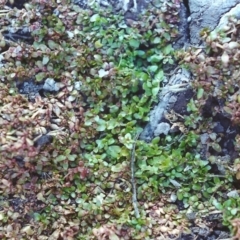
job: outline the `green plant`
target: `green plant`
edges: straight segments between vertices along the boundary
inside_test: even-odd
[[[97,9],[83,10],[67,1],[66,6],[58,5],[54,2],[36,1],[28,5],[25,16],[19,23],[28,25],[31,30],[34,40],[33,44],[11,42],[4,54],[5,64],[1,67],[0,100],[1,109],[0,122],[1,145],[0,150],[1,185],[0,191],[3,196],[19,195],[31,191],[47,206],[39,211],[33,211],[31,225],[19,227],[14,221],[16,232],[10,234],[7,227],[12,219],[6,217],[6,208],[0,215],[3,226],[3,236],[13,237],[17,234],[24,238],[42,238],[50,236],[54,238],[87,239],[91,236],[108,232],[113,238],[129,236],[139,239],[159,236],[170,232],[174,235],[181,233],[181,223],[187,225],[182,216],[170,202],[182,201],[185,208],[196,210],[204,210],[216,205],[214,201],[209,202],[210,197],[229,207],[225,214],[228,220],[228,211],[235,212],[236,203],[224,203],[224,193],[233,189],[231,170],[221,177],[211,174],[211,167],[214,162],[199,155],[201,148],[201,134],[211,130],[210,123],[212,119],[205,119],[199,114],[207,99],[208,94],[227,96],[235,105],[238,101],[238,94],[231,100],[232,89],[226,89],[223,83],[226,79],[226,73],[220,76],[222,93],[218,90],[215,79],[211,77],[228,63],[226,53],[216,50],[223,49],[224,43],[214,45],[213,36],[207,39],[208,30],[202,31],[208,42],[207,53],[213,54],[216,58],[222,54],[221,62],[200,51],[192,49],[187,52],[175,52],[170,43],[178,35],[174,25],[177,21],[178,5],[170,1],[166,3],[165,10],[149,9],[139,17],[139,21],[127,21],[120,15],[114,15],[110,9]],[[184,62],[199,77],[192,86],[199,91],[187,106],[189,113],[181,124],[186,130],[181,135],[171,134],[154,138],[150,144],[134,139],[148,120],[148,114],[158,95],[164,75],[163,67],[174,63],[176,57],[182,57]],[[29,102],[29,96],[20,95],[15,85],[15,81],[23,82],[30,78],[42,85],[47,78],[54,80],[61,91],[46,92],[41,96],[34,96],[33,102]],[[135,218],[132,204],[131,173],[130,164],[132,152],[135,158],[135,171],[140,218]],[[218,148],[220,137],[209,133],[208,147]],[[41,179],[42,173],[51,171],[49,179]],[[226,41],[226,34],[220,33],[218,41]],[[52,14],[52,8],[58,8],[59,16]],[[17,17],[17,13],[14,9],[10,14]],[[232,43],[228,47],[239,47]],[[234,109],[231,104],[226,103],[229,108]],[[136,150],[132,151],[136,142]],[[237,161],[235,166],[238,171]]]

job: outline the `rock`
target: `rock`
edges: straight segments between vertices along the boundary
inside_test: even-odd
[[[45,146],[53,141],[53,137],[50,135],[45,134],[45,135],[40,136],[34,143],[34,146],[40,149],[41,148]]]
[[[154,136],[159,136],[161,134],[167,135],[170,129],[170,124],[163,122],[159,124],[158,124],[155,130],[154,131]]]
[[[155,107],[150,113],[150,118],[149,122],[145,128],[144,129],[140,136],[140,139],[149,142],[155,137],[153,136],[157,136],[157,133],[164,133],[166,136],[171,128],[166,126],[168,125],[161,125],[162,122],[166,122],[165,114],[172,109],[176,103],[181,92],[187,91],[189,87],[188,83],[191,79],[190,73],[187,70],[183,69],[179,69],[176,73],[171,76],[169,81],[165,87],[164,85],[164,87],[159,95],[159,103]],[[163,132],[163,126],[167,127],[166,128]]]
[[[79,6],[84,9],[86,9],[94,5],[95,4],[97,4],[102,7],[112,7],[114,12],[124,11],[125,16],[127,18],[133,19],[136,18],[135,13],[139,14],[141,11],[145,9],[149,2],[150,1],[144,0],[94,0],[90,1],[84,0],[72,0],[73,3]],[[128,13],[131,12],[131,14]]]
[[[8,6],[12,8],[17,7],[15,8],[22,9],[23,8],[25,3],[29,2],[29,0],[19,0],[11,1],[13,0],[8,0],[6,4]]]
[[[222,27],[226,25],[228,21],[228,17],[231,16],[233,16],[237,18],[238,19],[240,19],[240,3],[235,6],[228,12],[222,16],[220,20],[218,26],[217,24],[217,28],[221,29]]]
[[[178,35],[177,41],[173,43],[174,50],[175,49],[180,49],[184,47],[185,45],[189,43],[189,20],[188,20],[190,12],[189,14],[189,11],[188,6],[184,5],[186,4],[181,3],[180,5],[179,14],[179,23],[177,27],[178,27],[179,37]]]
[[[40,89],[41,90],[43,85],[41,84],[36,84],[33,79],[28,79],[30,80],[25,80],[21,82],[19,81],[16,82],[16,85],[20,94],[23,94],[28,96],[29,100],[34,100],[36,96],[40,95],[39,94]]]
[[[2,32],[2,36],[3,35],[5,39],[10,40],[15,42],[22,41],[31,45],[32,43],[33,45],[34,40],[28,27],[23,27],[19,29],[19,28],[17,29],[13,27],[9,27],[8,30]]]
[[[47,91],[53,92],[54,91],[59,91],[60,89],[60,85],[52,78],[47,78],[45,81],[45,82],[42,88]]]

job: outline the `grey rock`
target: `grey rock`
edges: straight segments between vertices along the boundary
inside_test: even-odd
[[[223,133],[224,132],[224,128],[221,124],[220,122],[218,122],[214,123],[214,125],[213,132],[218,133]]]
[[[45,146],[46,146],[46,145],[51,143],[53,139],[54,138],[50,135],[49,135],[46,134],[41,136],[34,142],[34,146],[40,149],[41,148]]]
[[[153,139],[154,136],[157,136],[157,133],[164,133],[166,136],[170,129],[170,128],[165,125],[161,125],[165,120],[165,115],[168,111],[172,109],[178,98],[177,96],[179,92],[187,90],[189,87],[189,82],[191,79],[190,73],[187,70],[183,69],[179,69],[170,79],[166,85],[163,88],[160,94],[159,95],[159,102],[150,113],[149,122],[147,125],[144,129],[140,136],[140,139],[149,142]],[[166,127],[165,131],[164,132],[162,126]]]
[[[163,122],[161,123],[159,123],[154,131],[154,136],[159,136],[161,134],[167,135],[170,129],[170,124]]]
[[[179,35],[177,39],[173,44],[174,49],[178,49],[182,48],[187,44],[189,43],[189,15],[187,7],[182,3],[180,4],[179,17],[179,23],[177,27],[178,29],[178,33]]]
[[[7,1],[6,5],[12,8],[16,7],[16,8],[20,9],[24,8],[24,4],[28,2],[28,0],[19,0],[17,1]]]
[[[77,81],[75,82],[74,83],[74,90],[75,88],[78,92],[79,91],[81,90],[82,82],[81,81]]]
[[[21,41],[25,42],[29,44],[33,44],[34,40],[29,29],[29,27],[25,26],[23,27],[8,27],[7,30],[2,31],[2,35],[3,35],[5,39],[10,40],[16,42]]]
[[[229,15],[230,16],[233,16],[237,18],[238,19],[240,19],[240,3],[239,3],[228,12],[222,16],[219,22],[219,23],[216,28],[220,29],[227,24],[228,20]]]
[[[72,2],[80,7],[84,9],[87,9],[88,7],[88,1],[86,0],[73,0]]]
[[[207,144],[207,142],[209,139],[209,134],[207,133],[205,133],[201,135],[200,138],[202,144]]]
[[[148,0],[94,0],[90,1],[86,0],[72,0],[73,3],[79,6],[84,9],[86,9],[96,4],[102,7],[112,7],[115,12],[118,12],[122,10],[125,13],[129,11],[134,12],[140,12],[146,7],[149,2]]]
[[[22,82],[18,82],[16,83],[18,90],[20,94],[31,95],[38,95],[39,92],[42,88],[42,84],[37,84],[31,79],[29,80],[27,80]]]
[[[59,91],[60,87],[58,83],[53,79],[51,78],[47,78],[45,81],[44,86],[43,84],[43,89],[47,91]]]

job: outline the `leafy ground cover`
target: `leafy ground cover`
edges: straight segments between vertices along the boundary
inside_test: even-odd
[[[0,233],[1,239],[160,239],[175,238],[191,234],[193,226],[201,226],[205,231],[204,235],[212,235],[207,218],[223,216],[220,224],[227,226],[237,236],[239,225],[239,203],[237,181],[239,177],[238,138],[238,67],[237,63],[239,54],[238,33],[239,22],[233,19],[225,31],[212,34],[205,29],[202,33],[207,45],[205,49],[197,49],[191,48],[187,51],[175,51],[171,44],[178,35],[176,27],[178,20],[178,3],[170,2],[160,9],[151,9],[142,14],[138,21],[127,20],[120,15],[114,15],[111,9],[97,9],[83,10],[69,1],[62,1],[58,4],[53,1],[30,1],[23,10],[3,10],[1,17],[2,38],[0,43],[2,63],[0,70],[0,178],[1,184]],[[171,113],[175,117],[175,122],[185,128],[179,132],[154,138],[150,143],[139,141],[137,137],[147,122],[150,109],[156,102],[165,76],[164,67],[174,65],[176,61],[192,71],[194,76],[193,87],[197,93],[189,103],[187,116],[181,116]],[[227,111],[226,119],[230,122],[226,129],[235,134],[230,141],[235,145],[231,155],[222,140],[225,131],[216,133],[214,120],[220,111]],[[18,32],[23,26],[30,31],[33,42],[29,37],[22,41],[18,39]],[[19,92],[19,86],[27,82],[33,89],[29,93]],[[205,109],[209,99],[218,104],[212,104],[211,115],[207,114]],[[54,83],[54,88],[50,90],[42,87],[47,80]],[[137,203],[134,202],[133,179],[136,183]],[[195,235],[202,239],[198,230]]]

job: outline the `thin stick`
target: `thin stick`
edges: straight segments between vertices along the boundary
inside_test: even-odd
[[[0,13],[7,13],[11,10],[0,10]]]
[[[181,70],[181,66],[177,66],[172,72],[167,74],[168,73],[164,73],[165,76],[171,76],[175,74],[180,68]]]
[[[140,216],[138,207],[137,194],[135,178],[135,150],[136,142],[140,134],[141,133],[138,133],[135,138],[134,141],[131,153],[131,175],[132,191],[132,198],[133,206],[136,218],[139,218]]]

